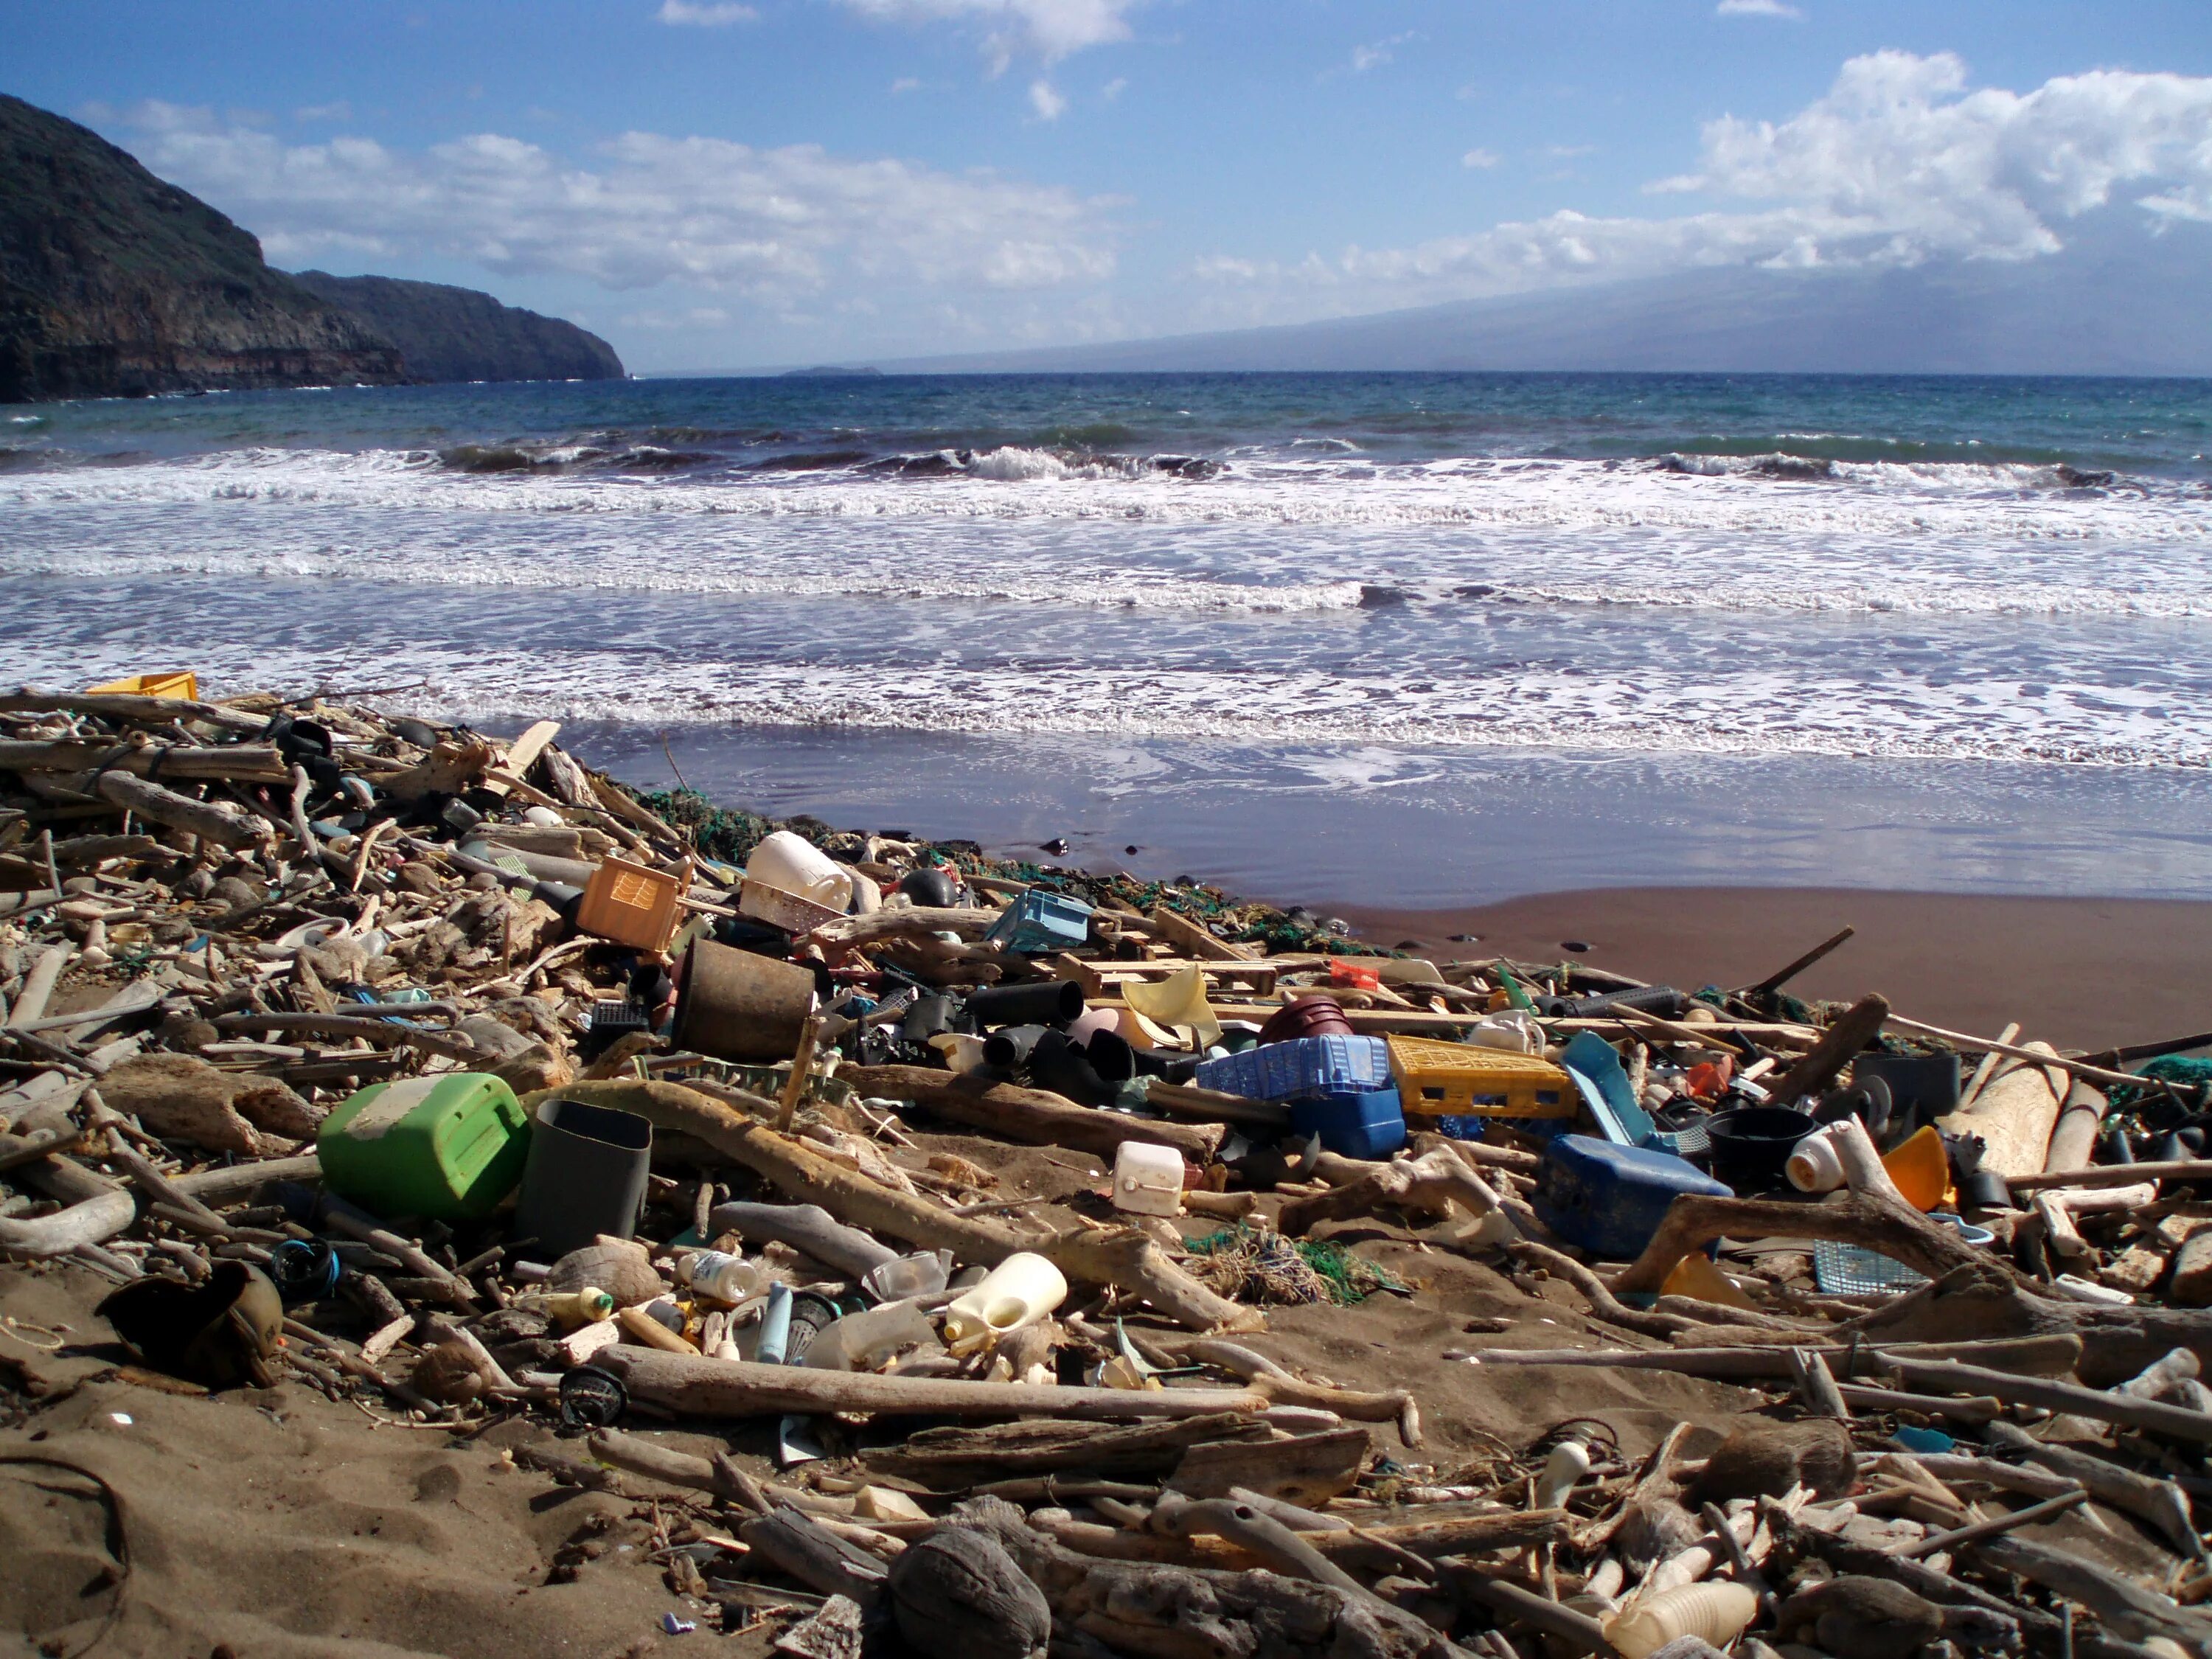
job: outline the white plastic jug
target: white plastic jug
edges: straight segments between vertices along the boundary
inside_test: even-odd
[[[1822,1194],[1838,1190],[1846,1183],[1845,1173],[1834,1144],[1835,1132],[1841,1125],[1830,1123],[1798,1140],[1785,1163],[1785,1172],[1792,1188],[1807,1194]]]
[[[745,878],[843,913],[849,907],[854,890],[853,876],[802,837],[790,831],[775,831],[756,846],[746,864]]]
[[[1067,1284],[1060,1271],[1046,1257],[1024,1251],[1007,1257],[979,1284],[953,1302],[945,1311],[944,1338],[956,1357],[974,1352],[988,1341],[1016,1331],[1051,1314],[1067,1295]]]
[[[1540,1054],[1546,1044],[1542,1030],[1525,1011],[1512,1010],[1489,1016],[1477,1022],[1468,1034],[1467,1041],[1472,1044],[1501,1051],[1527,1054]]]
[[[1643,1597],[1606,1624],[1604,1634],[1625,1659],[1643,1659],[1678,1638],[1692,1634],[1725,1650],[1759,1612],[1758,1596],[1743,1584],[1722,1581],[1694,1583]]]
[[[1170,1148],[1133,1140],[1124,1140],[1117,1147],[1111,1201],[1115,1208],[1130,1213],[1171,1217],[1182,1213],[1184,1165],[1181,1154]]]

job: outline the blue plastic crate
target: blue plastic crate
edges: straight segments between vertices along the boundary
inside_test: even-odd
[[[1199,1065],[1193,1080],[1200,1086],[1255,1099],[1295,1102],[1334,1094],[1390,1088],[1395,1092],[1387,1044],[1383,1039],[1338,1034],[1270,1043]]]
[[[988,944],[1029,954],[1064,951],[1086,943],[1092,909],[1086,902],[1033,887],[1023,892],[1000,914],[986,935]]]
[[[1394,1086],[1377,1089],[1341,1091],[1291,1103],[1291,1129],[1296,1136],[1318,1134],[1325,1149],[1347,1158],[1371,1160],[1386,1159],[1406,1145],[1407,1133],[1398,1091]]]

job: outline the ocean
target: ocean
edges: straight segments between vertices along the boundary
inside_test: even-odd
[[[672,773],[721,799],[1024,848],[1064,836],[1073,860],[1212,878],[1249,891],[1387,905],[1441,905],[1566,886],[1737,882],[2202,897],[2212,885],[2212,381],[1728,375],[1231,374],[743,379],[312,390],[0,410],[0,678],[61,686],[145,668],[196,667],[210,692],[325,688],[503,730],[550,715],[586,757],[657,787]]]

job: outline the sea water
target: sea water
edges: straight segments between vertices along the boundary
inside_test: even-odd
[[[1822,882],[1991,890],[2203,894],[2211,874],[2212,381],[1470,374],[740,378],[311,391],[14,407],[0,422],[0,678],[65,686],[142,668],[196,667],[210,690],[331,689],[498,728],[551,715],[588,756],[657,787],[677,764],[695,787],[775,810],[1017,845],[1067,836],[1079,859],[1372,903],[1426,903],[1616,881]]]

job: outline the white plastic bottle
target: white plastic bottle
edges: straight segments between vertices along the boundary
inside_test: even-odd
[[[763,1276],[760,1266],[739,1255],[703,1249],[686,1258],[680,1267],[680,1276],[696,1295],[735,1306],[760,1290]]]
[[[790,831],[776,831],[765,837],[753,850],[745,866],[745,878],[843,913],[853,897],[854,884],[850,874],[802,837]]]
[[[1644,1659],[1670,1642],[1685,1636],[1696,1636],[1725,1650],[1756,1616],[1759,1604],[1756,1594],[1742,1584],[1723,1581],[1696,1583],[1643,1597],[1605,1624],[1605,1635],[1624,1659]]]
[[[987,1343],[1038,1321],[1054,1311],[1067,1295],[1066,1281],[1054,1265],[1041,1255],[1024,1251],[1007,1257],[977,1285],[963,1294],[946,1309],[943,1334],[956,1357],[977,1351]]]

